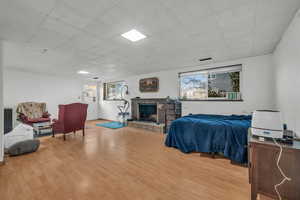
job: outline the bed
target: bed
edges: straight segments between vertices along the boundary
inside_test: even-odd
[[[171,125],[164,144],[169,147],[174,147],[185,153],[194,152],[217,153],[222,153],[223,155],[231,160],[241,164],[247,162],[247,139],[248,129],[251,123],[251,116],[245,115],[232,115],[228,116],[224,115],[211,115],[200,114],[196,115],[190,115],[182,117],[173,121]]]

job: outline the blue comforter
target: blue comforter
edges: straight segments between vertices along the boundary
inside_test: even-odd
[[[233,115],[229,116],[217,115],[209,115],[199,114],[197,115],[191,115],[180,118],[172,122],[165,142],[165,146],[179,148],[183,153],[194,152],[222,152],[225,156],[234,161],[239,163],[243,163],[247,162],[247,148],[245,148],[247,144],[247,135],[251,122],[251,116]]]

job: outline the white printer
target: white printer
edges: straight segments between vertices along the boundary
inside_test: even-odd
[[[268,110],[257,110],[253,112],[251,128],[252,134],[260,137],[277,138],[283,138],[283,123],[281,113],[280,111]]]

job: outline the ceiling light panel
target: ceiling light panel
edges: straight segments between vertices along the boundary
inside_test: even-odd
[[[82,70],[81,70],[76,73],[80,74],[89,74],[89,72]]]
[[[138,41],[146,38],[146,36],[138,31],[134,29],[131,30],[121,35],[123,37],[133,42],[137,42]]]

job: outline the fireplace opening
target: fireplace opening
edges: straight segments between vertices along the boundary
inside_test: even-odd
[[[139,104],[139,119],[140,121],[157,122],[157,104]]]

